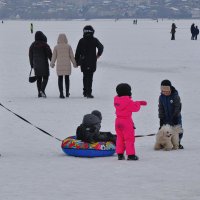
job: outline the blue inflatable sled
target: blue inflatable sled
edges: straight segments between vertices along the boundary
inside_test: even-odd
[[[92,143],[92,144],[84,142],[80,140],[77,140],[75,136],[70,136],[62,141],[62,143],[61,147],[64,153],[65,153],[70,156],[81,157],[101,157],[112,156],[115,152],[115,147],[114,143],[109,141],[107,142],[100,142]]]

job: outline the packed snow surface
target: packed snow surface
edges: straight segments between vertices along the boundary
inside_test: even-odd
[[[200,95],[199,81],[200,75],[200,41],[191,41],[190,27],[193,22],[198,25],[199,21],[191,20],[178,20],[174,21],[166,20],[156,22],[152,20],[138,20],[138,24],[134,25],[131,20],[93,20],[89,21],[75,20],[73,21],[33,21],[34,31],[40,30],[44,32],[48,39],[48,43],[52,49],[56,45],[58,33],[65,33],[74,51],[79,40],[82,36],[82,30],[84,26],[90,24],[95,28],[95,35],[103,44],[105,48],[102,56],[98,61],[98,66],[94,78],[93,91],[94,99],[87,99],[82,96],[82,74],[79,69],[73,68],[70,78],[70,97],[66,99],[59,99],[56,70],[52,68],[46,91],[47,99],[37,97],[36,84],[27,82],[30,69],[28,54],[29,48],[34,39],[34,34],[30,33],[30,21],[5,21],[0,26],[0,103],[29,121],[34,125],[40,127],[54,136],[62,139],[75,134],[77,126],[81,123],[83,115],[97,109],[101,111],[103,116],[102,131],[110,131],[114,133],[115,112],[113,104],[113,99],[116,94],[115,90],[117,83],[126,82],[132,86],[133,100],[145,100],[149,103],[137,113],[133,113],[133,117],[136,127],[136,135],[145,135],[157,132],[159,126],[158,113],[158,99],[160,92],[160,82],[164,79],[169,79],[179,92],[182,102],[182,111],[184,134],[182,142],[185,150],[169,151],[154,151],[155,136],[136,138],[136,150],[140,161],[118,161],[116,156],[101,158],[80,158],[67,156],[62,151],[60,142],[54,138],[50,137],[19,118],[1,106],[0,107],[0,200],[59,200],[63,199],[74,200],[134,200],[200,200],[200,127],[199,123],[200,109],[199,103]],[[176,41],[170,41],[170,30],[172,22],[177,24]]]

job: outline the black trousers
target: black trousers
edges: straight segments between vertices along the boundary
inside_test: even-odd
[[[49,76],[37,76],[37,84],[38,94],[40,91],[45,92],[45,91],[48,81]]]
[[[175,33],[172,33],[171,38],[171,40],[175,40]]]
[[[92,94],[92,90],[93,76],[94,72],[83,72],[83,95],[90,95]]]
[[[69,85],[70,87],[69,75],[65,75],[65,76],[58,76],[58,85],[60,94],[64,95],[63,94],[63,77],[65,78],[65,85],[66,91],[66,95],[69,95]]]

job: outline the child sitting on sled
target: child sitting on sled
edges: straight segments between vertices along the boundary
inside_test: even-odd
[[[101,125],[102,116],[100,111],[96,110],[95,110],[90,114],[88,114],[84,115],[82,123],[77,129],[76,132],[76,139],[81,140],[84,142],[90,143],[101,142],[105,142],[110,141],[116,144],[116,135],[114,135],[110,132],[102,132],[100,131]]]

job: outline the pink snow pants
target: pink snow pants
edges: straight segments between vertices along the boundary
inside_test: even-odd
[[[115,128],[117,136],[116,147],[116,153],[119,154],[123,154],[126,149],[126,155],[135,155],[135,148],[134,144],[135,140],[135,135],[134,126],[133,122],[131,118],[116,118],[115,123]]]

